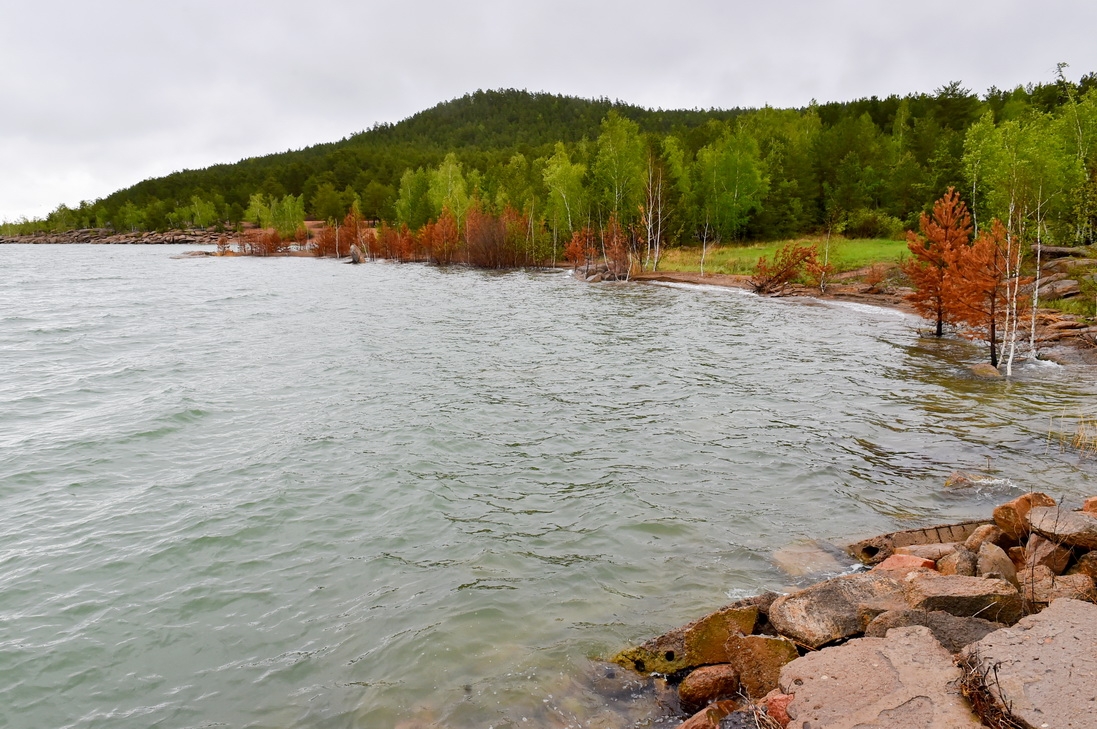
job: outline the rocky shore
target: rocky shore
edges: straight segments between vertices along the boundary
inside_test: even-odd
[[[765,594],[732,603],[687,625],[620,652],[612,661],[628,670],[666,683],[665,693],[674,693],[684,719],[677,729],[785,728],[790,729],[956,729],[964,728],[1097,729],[1097,497],[1088,500],[1074,511],[1035,491],[998,506],[986,520],[880,535],[849,546],[848,553],[863,564],[860,570],[834,577],[787,595]]]
[[[119,233],[109,229],[82,229],[57,233],[46,233],[22,236],[0,236],[0,244],[77,244],[132,245],[179,244],[192,245],[215,245],[224,234],[208,230],[174,230],[163,232],[145,232]]]

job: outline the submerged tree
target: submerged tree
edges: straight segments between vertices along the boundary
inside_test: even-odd
[[[966,206],[954,188],[949,188],[948,192],[934,204],[932,216],[922,214],[920,220],[921,236],[908,231],[908,248],[913,256],[903,266],[903,271],[911,279],[914,289],[907,297],[917,314],[936,322],[935,334],[942,337],[944,324],[951,321],[949,308],[947,304],[946,272],[954,250],[969,243],[972,231],[971,218]]]
[[[988,344],[991,365],[997,367],[1000,359],[999,342],[1006,342],[1011,337],[1016,337],[1018,318],[1026,309],[1019,292],[1028,282],[1019,277],[1020,247],[1010,243],[1007,228],[996,218],[989,229],[982,231],[972,245],[960,245],[950,250],[945,275],[945,300],[950,320],[966,326],[966,334],[973,338],[981,339]]]

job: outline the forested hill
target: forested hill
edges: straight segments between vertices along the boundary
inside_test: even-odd
[[[918,216],[951,185],[965,192],[976,211],[1005,209],[1005,197],[1021,195],[1015,171],[1044,175],[1024,188],[1053,189],[1049,199],[1032,202],[1061,237],[1092,238],[1097,206],[1097,74],[1089,74],[1076,84],[1065,80],[976,94],[955,82],[928,93],[811,105],[803,109],[650,110],[606,99],[591,100],[514,90],[480,91],[430,108],[396,124],[379,125],[340,141],[148,180],[76,208],[61,206],[45,220],[2,226],[5,233],[96,227],[130,230],[237,225],[280,203],[309,217],[338,220],[352,206],[368,218],[404,223],[414,230],[446,209],[459,213],[473,202],[489,212],[512,208],[565,236],[582,221],[603,221],[612,211],[625,226],[639,225],[652,180],[664,181],[659,203],[669,241],[685,243],[709,236],[729,240],[776,238],[825,229],[842,229],[852,235],[886,235],[916,225]]]
[[[130,202],[143,209],[160,202],[183,204],[196,195],[202,198],[223,198],[227,221],[236,222],[244,213],[251,195],[258,192],[276,196],[303,195],[308,214],[320,218],[331,217],[334,211],[316,204],[317,191],[328,184],[345,200],[357,195],[361,210],[369,218],[390,218],[404,170],[437,166],[448,152],[455,152],[467,168],[485,171],[519,153],[531,158],[550,155],[556,142],[577,143],[598,138],[601,122],[611,110],[638,123],[643,131],[662,133],[696,128],[711,119],[729,120],[739,111],[654,111],[606,99],[590,100],[551,94],[512,90],[480,91],[439,104],[395,124],[381,124],[343,140],[197,170],[188,170],[143,182],[113,194],[101,201],[110,211]],[[152,227],[165,227],[172,208],[164,205],[163,221],[155,208],[147,223]]]

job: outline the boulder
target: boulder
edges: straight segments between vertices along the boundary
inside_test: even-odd
[[[786,638],[758,635],[733,636],[727,641],[728,662],[735,667],[739,675],[741,691],[751,698],[760,699],[776,687],[781,668],[799,655],[795,644]]]
[[[1063,258],[1050,261],[1042,267],[1050,272],[1060,272],[1069,273],[1073,269],[1080,266],[1087,267],[1097,265],[1097,260],[1085,258]]]
[[[870,538],[851,545],[847,551],[854,557],[867,564],[876,564],[884,560],[899,548],[920,545],[939,544],[949,542],[961,542],[965,540],[981,526],[990,522],[983,520],[974,520],[956,524],[936,526],[890,533]]]
[[[781,693],[780,689],[776,689],[766,696],[763,702],[766,714],[771,719],[776,722],[782,727],[787,727],[791,720],[787,712],[787,708],[793,699],[793,695]]]
[[[894,550],[894,554],[910,555],[931,560],[935,562],[954,550],[957,546],[957,542],[946,542],[945,543],[918,545],[912,545],[903,547],[899,547]]]
[[[1025,569],[1026,559],[1025,549],[1022,547],[1011,547],[1007,553],[1017,572],[1019,572]]]
[[[1058,598],[1068,598],[1091,601],[1094,599],[1094,579],[1087,575],[1079,573],[1068,575],[1057,576],[1046,566],[1038,565],[1020,574],[1021,594],[1028,612],[1035,612],[1045,607]]]
[[[1064,572],[1071,558],[1071,551],[1037,534],[1031,534],[1025,546],[1025,569],[1030,569],[1035,566],[1045,566],[1057,575]]]
[[[964,545],[960,544],[950,553],[937,561],[936,567],[940,574],[945,575],[975,576],[977,569],[977,555],[968,549]]]
[[[1085,513],[1097,516],[1097,497],[1091,497],[1086,499],[1082,506],[1081,511]]]
[[[1019,583],[1014,565],[1007,553],[998,546],[988,541],[981,544],[977,557],[976,574],[980,577],[995,577],[1003,579],[1018,587]]]
[[[1040,254],[1045,258],[1045,266],[1056,258],[1067,256],[1085,257],[1087,249],[1083,247],[1053,246],[1045,245],[1040,246],[1035,246]]]
[[[960,617],[941,611],[904,610],[884,612],[869,624],[865,632],[866,637],[886,637],[888,630],[918,625],[926,627],[946,650],[954,654],[960,652],[964,647],[1005,626],[978,617]]]
[[[889,609],[900,609],[903,604],[903,586],[896,580],[883,573],[870,572],[832,578],[795,593],[778,598],[770,608],[769,619],[774,628],[797,643],[812,649],[861,633],[868,621],[862,622],[867,607],[874,615]]]
[[[623,651],[613,658],[613,662],[643,673],[671,674],[705,665],[731,663],[727,645],[732,636],[752,633],[759,616],[759,604],[747,600],[727,606],[694,622],[646,642],[639,646]]]
[[[908,574],[914,571],[936,569],[934,560],[918,557],[912,555],[894,554],[872,568],[873,572],[886,573],[893,578],[901,580]]]
[[[1032,508],[1055,506],[1055,501],[1049,496],[1040,492],[1030,492],[995,508],[993,514],[994,523],[1008,536],[1016,540],[1026,537],[1031,530],[1029,515]]]
[[[1067,298],[1080,294],[1080,286],[1078,281],[1068,278],[1040,286],[1040,296],[1049,299]]]
[[[1004,532],[994,524],[986,524],[976,529],[964,542],[964,547],[970,551],[977,554],[983,544],[987,542],[999,546],[1004,538]]]
[[[1023,618],[1016,626],[992,633],[965,649],[965,656],[1000,709],[1026,727],[1053,727],[1057,729],[1077,729],[1097,727],[1097,614],[1097,606],[1076,600],[1058,599],[1040,613]]]
[[[1033,530],[1045,537],[1059,544],[1081,547],[1088,549],[1097,549],[1097,516],[1084,512],[1068,511],[1049,506],[1033,508],[1029,515]]]
[[[740,684],[738,671],[730,663],[701,667],[691,672],[681,683],[678,688],[679,701],[683,710],[691,714],[696,713],[709,704],[719,700],[735,698],[739,691]]]
[[[791,728],[864,729],[870,727],[916,727],[928,729],[978,729],[981,724],[959,692],[961,670],[953,665],[951,654],[939,644],[926,626],[891,629],[888,638],[862,638],[801,657],[784,668],[780,677],[780,690],[794,696],[787,708]]]
[[[988,363],[979,363],[970,367],[971,372],[978,377],[986,379],[994,379],[1001,378],[1002,376],[998,369],[994,366]]]
[[[1084,574],[1097,581],[1097,552],[1087,552],[1080,557],[1074,565],[1067,570],[1066,574],[1070,575],[1077,574]]]
[[[1013,585],[1002,579],[959,576],[949,576],[927,573],[922,575],[916,575],[908,584],[907,600],[913,609],[931,611],[939,610],[961,617],[979,617],[1012,626],[1020,617],[1022,609],[1020,592]]]
[[[681,724],[677,729],[720,729],[723,719],[739,709],[738,702],[731,700],[722,700],[708,706],[698,712]]]

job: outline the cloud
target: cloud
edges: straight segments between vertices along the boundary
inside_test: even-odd
[[[480,88],[521,88],[590,97],[604,96],[651,107],[803,106],[811,102],[930,91],[956,79],[976,91],[1052,80],[1057,61],[1069,61],[1072,78],[1097,70],[1097,49],[1090,32],[1097,24],[1097,5],[1090,0],[1063,0],[1039,4],[1015,0],[942,1],[784,0],[762,3],[739,0],[682,0],[674,5],[650,0],[469,1],[339,2],[181,0],[169,4],[119,0],[94,3],[42,0],[3,10],[0,43],[0,219],[42,215],[59,204],[97,198],[148,177],[338,139],[382,121],[395,122],[427,107]]]

